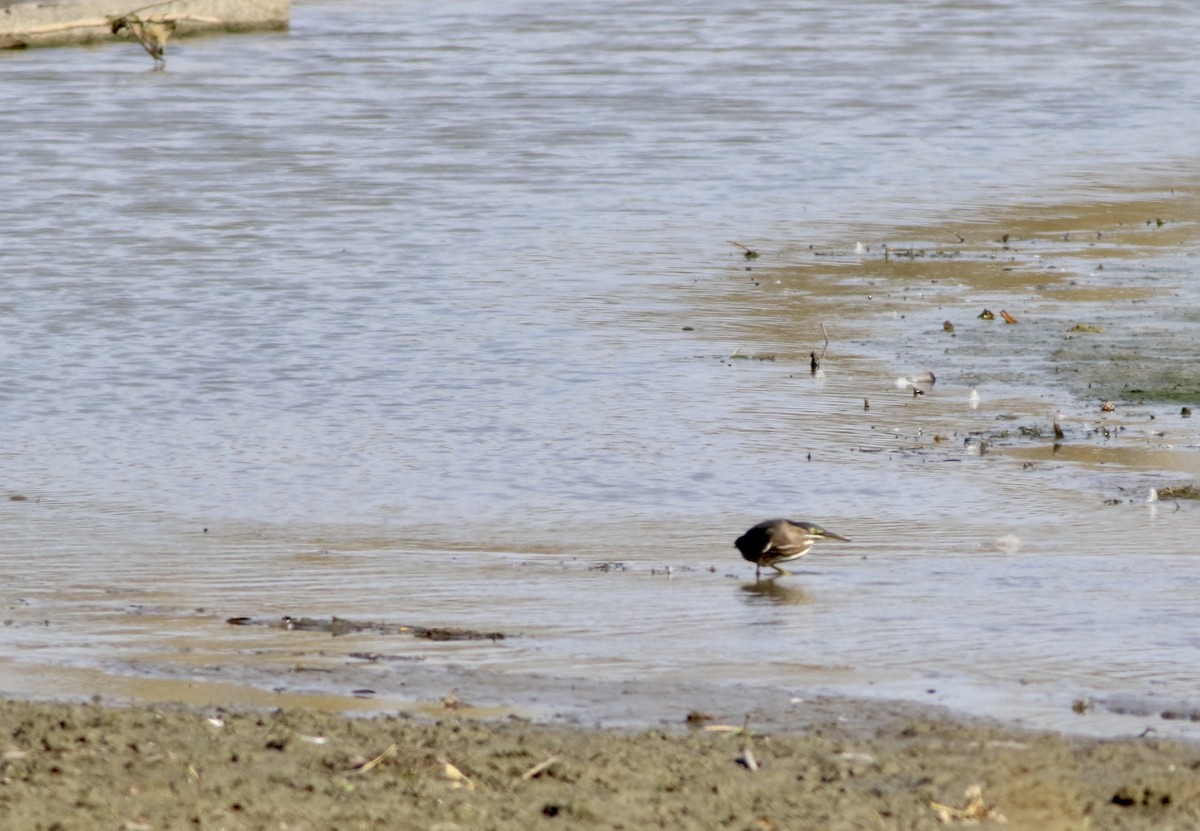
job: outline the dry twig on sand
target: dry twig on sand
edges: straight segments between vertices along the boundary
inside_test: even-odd
[[[526,770],[520,777],[520,781],[527,781],[536,777],[547,770],[555,764],[562,758],[562,754],[555,754],[542,762]]]
[[[380,765],[383,761],[396,753],[398,749],[398,744],[393,743],[388,749],[373,759],[360,765],[355,767],[352,772],[357,773],[365,773]]]

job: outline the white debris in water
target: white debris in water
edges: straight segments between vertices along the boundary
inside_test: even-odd
[[[896,388],[902,390],[910,388],[930,389],[936,382],[936,375],[931,371],[927,371],[916,375],[911,378],[900,377],[895,380]]]
[[[974,410],[978,408],[980,400],[979,394],[976,388],[972,388],[969,397],[969,405],[972,410]]]
[[[1022,543],[1019,537],[1014,534],[1006,534],[993,541],[993,548],[1004,553],[1014,554],[1020,551],[1022,547]]]

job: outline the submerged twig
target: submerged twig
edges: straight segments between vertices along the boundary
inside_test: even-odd
[[[744,253],[744,257],[747,259],[753,259],[759,256],[758,252],[739,242],[731,240],[727,241],[733,245],[742,249]]]
[[[824,323],[820,323],[820,327],[824,338],[824,343],[822,351],[819,357],[814,351],[810,352],[810,372],[815,375],[818,371],[820,366],[824,359],[829,345],[829,338]]]

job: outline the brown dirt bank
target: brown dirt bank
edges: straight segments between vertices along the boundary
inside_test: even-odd
[[[1066,738],[923,715],[887,715],[868,728],[834,720],[796,734],[753,735],[695,730],[628,732],[510,722],[429,721],[402,717],[354,718],[308,710],[233,713],[164,706],[109,707],[99,705],[0,701],[0,828],[7,830],[271,829],[275,830],[641,828],[706,829],[918,829],[965,825],[963,816],[933,806],[963,809],[965,789],[978,784],[989,814],[982,823],[1033,829],[1160,829],[1200,827],[1200,748],[1150,738],[1109,741]]]

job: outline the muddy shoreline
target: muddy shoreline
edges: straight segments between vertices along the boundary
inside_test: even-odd
[[[702,719],[664,729],[610,730],[509,719],[483,722],[464,718],[451,706],[437,719],[397,715],[362,718],[304,708],[232,711],[171,705],[119,705],[0,701],[0,824],[6,829],[343,829],[347,828],[520,829],[560,827],[730,829],[926,829],[980,823],[1035,829],[1195,827],[1200,820],[1200,748],[1154,737],[1102,740],[1065,737],[955,718],[932,710],[849,700],[811,702],[809,723],[799,732]]]

